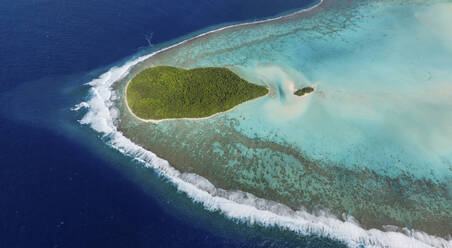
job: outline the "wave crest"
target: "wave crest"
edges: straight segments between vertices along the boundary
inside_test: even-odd
[[[320,210],[315,213],[310,213],[302,209],[295,211],[280,203],[260,198],[248,193],[237,190],[231,191],[217,188],[205,178],[195,174],[187,173],[181,173],[164,160],[134,143],[118,131],[115,124],[119,115],[119,110],[115,108],[113,101],[117,98],[112,89],[113,84],[126,76],[131,68],[135,65],[154,55],[154,53],[130,61],[121,66],[113,68],[87,84],[91,86],[87,101],[74,106],[74,112],[86,107],[87,111],[79,122],[90,127],[97,132],[102,134],[107,144],[128,156],[143,163],[147,167],[155,169],[158,173],[164,176],[180,190],[196,202],[200,202],[209,211],[219,211],[230,218],[264,226],[276,226],[302,234],[317,234],[322,236],[340,240],[353,247],[364,245],[370,247],[452,247],[452,240],[447,240],[418,231],[409,230],[405,228],[386,227],[384,231],[375,229],[365,230],[352,216],[345,216],[345,221],[341,220],[325,211]]]

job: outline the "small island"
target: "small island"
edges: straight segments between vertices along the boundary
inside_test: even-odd
[[[265,87],[253,84],[241,78],[229,69],[217,67],[198,68],[189,70],[168,66],[159,66],[146,69],[141,72],[132,79],[126,87],[126,100],[129,108],[133,114],[142,119],[156,121],[167,119],[184,118],[202,118],[211,116],[217,113],[223,112],[231,109],[235,106],[249,100],[268,94],[269,90]]]
[[[305,87],[301,89],[296,90],[294,94],[298,96],[302,96],[313,92],[314,90],[314,88],[307,86],[309,87]]]

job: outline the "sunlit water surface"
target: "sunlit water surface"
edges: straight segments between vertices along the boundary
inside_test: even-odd
[[[182,190],[208,208],[221,210],[230,217],[246,219],[264,224],[279,225],[302,232],[323,234],[346,241],[350,244],[373,244],[395,246],[451,246],[452,220],[452,77],[452,34],[452,3],[447,1],[337,1],[327,0],[311,11],[267,22],[238,26],[207,34],[151,56],[146,56],[113,69],[91,83],[93,87],[91,99],[82,106],[91,108],[81,121],[110,137],[109,143],[126,153],[158,169]],[[163,122],[158,125],[136,121],[125,108],[123,93],[126,82],[143,68],[157,65],[170,65],[188,68],[207,66],[224,66],[230,68],[246,79],[270,88],[271,95],[241,105],[233,110],[209,119],[194,121],[180,120]],[[302,97],[293,96],[294,89],[313,85],[315,93]]]

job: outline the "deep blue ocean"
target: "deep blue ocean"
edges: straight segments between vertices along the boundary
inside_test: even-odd
[[[112,66],[155,49],[150,45],[174,42],[177,38],[230,23],[266,18],[312,5],[314,0],[173,0],[78,0],[16,0],[0,2],[0,248],[25,247],[287,247],[339,247],[339,243],[324,238],[298,235],[273,228],[265,228],[229,220],[218,213],[207,212],[198,204],[194,203],[155,173],[108,147],[97,134],[77,122],[83,113],[74,112],[69,109],[86,98],[88,87],[83,85]]]

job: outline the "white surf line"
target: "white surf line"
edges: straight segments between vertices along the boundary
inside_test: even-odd
[[[180,191],[186,193],[188,197],[201,204],[208,210],[222,212],[226,217],[251,223],[255,223],[264,226],[278,226],[302,234],[315,234],[343,241],[352,247],[357,247],[362,244],[372,247],[452,247],[452,241],[447,241],[442,238],[433,236],[419,231],[410,231],[404,228],[403,232],[385,231],[374,229],[367,230],[363,228],[351,218],[346,221],[339,220],[334,216],[323,213],[315,215],[302,210],[292,211],[285,205],[257,197],[245,192],[237,191],[228,191],[215,187],[206,179],[195,174],[183,173],[171,167],[167,161],[160,158],[156,155],[134,143],[119,132],[114,124],[118,115],[113,111],[112,92],[111,86],[119,79],[134,65],[146,58],[140,58],[121,67],[115,67],[89,83],[92,87],[91,98],[88,102],[79,104],[80,107],[88,107],[88,111],[79,123],[89,125],[106,138],[108,144],[124,154],[142,162],[147,167],[153,168],[158,173],[166,177]]]
[[[308,12],[320,6],[324,3],[325,0],[320,0],[318,3],[308,8],[299,10],[299,11],[285,15],[273,18],[258,21],[248,22],[237,24],[235,24],[223,27],[203,33],[191,38],[189,38],[173,45],[163,48],[148,55],[149,57],[145,59],[147,59],[153,56],[163,52],[174,48],[184,44],[191,41],[195,40],[213,33],[237,27],[266,23],[287,18],[293,16],[298,15],[305,12]]]
[[[206,179],[196,174],[182,173],[169,165],[167,161],[160,158],[150,151],[146,150],[134,143],[118,131],[114,123],[119,116],[113,102],[115,96],[111,86],[119,80],[125,77],[133,66],[156,54],[156,52],[126,63],[119,67],[115,67],[88,83],[92,87],[90,91],[90,99],[75,106],[74,111],[83,108],[88,108],[87,112],[80,121],[81,124],[90,125],[93,130],[102,134],[109,145],[126,155],[143,163],[147,167],[153,168],[158,173],[166,177],[180,191],[196,202],[200,202],[208,211],[219,211],[229,218],[267,226],[278,226],[302,234],[315,234],[343,241],[351,247],[357,247],[361,245],[368,247],[440,247],[444,248],[452,247],[452,240],[448,240],[418,231],[405,229],[400,229],[404,232],[385,231],[374,229],[366,230],[350,217],[343,221],[324,212],[313,214],[303,210],[293,211],[285,205],[257,197],[249,193],[238,191],[228,191],[215,187]]]
[[[195,40],[213,33],[237,27],[259,24],[270,22],[278,20],[301,14],[301,13],[308,12],[322,5],[325,0],[320,0],[318,3],[308,8],[297,11],[296,12],[281,16],[264,20],[243,23],[231,25],[223,27],[197,35],[197,36],[187,39],[175,44],[151,53],[152,54],[145,55],[127,63],[123,66],[130,63],[134,65],[133,66],[150,58],[158,54],[182,45],[188,42]],[[128,107],[129,112],[133,115],[138,119],[142,121],[148,121],[144,119],[138,117],[131,111],[126,100],[127,109]],[[124,78],[132,66],[130,66],[118,80]],[[154,120],[157,121],[153,123],[159,123],[161,120]],[[223,112],[217,113],[218,114],[225,113]],[[191,117],[186,119],[191,120]],[[80,108],[74,107],[78,110]],[[86,107],[85,105],[80,107]],[[210,116],[206,118],[214,117]],[[127,90],[127,85],[125,90]],[[87,103],[82,103],[83,105]],[[149,121],[150,122],[154,121],[150,120]],[[92,82],[89,82],[88,85]],[[104,74],[100,75],[103,76]]]
[[[324,212],[315,215],[302,210],[293,211],[282,204],[256,197],[249,193],[238,191],[228,191],[215,187],[206,179],[198,175],[189,173],[182,173],[169,165],[167,161],[158,157],[153,153],[135,144],[116,129],[108,109],[109,99],[103,99],[101,91],[107,88],[100,84],[99,94],[94,94],[92,101],[108,102],[103,107],[105,115],[101,113],[82,119],[81,123],[90,125],[94,128],[103,125],[96,125],[96,120],[105,123],[111,123],[110,130],[104,133],[104,137],[108,137],[108,144],[128,156],[143,163],[147,167],[155,169],[157,173],[166,177],[180,191],[186,193],[188,197],[202,204],[208,211],[220,211],[229,218],[235,219],[265,226],[278,226],[302,234],[315,234],[343,241],[353,248],[363,244],[373,247],[450,247],[447,241],[421,232],[412,231],[410,236],[399,232],[385,232],[376,229],[366,230],[361,227],[351,218],[347,221],[342,221]],[[409,233],[408,229],[404,229],[405,233]],[[104,117],[110,120],[105,122]],[[93,117],[96,119],[88,120]]]

